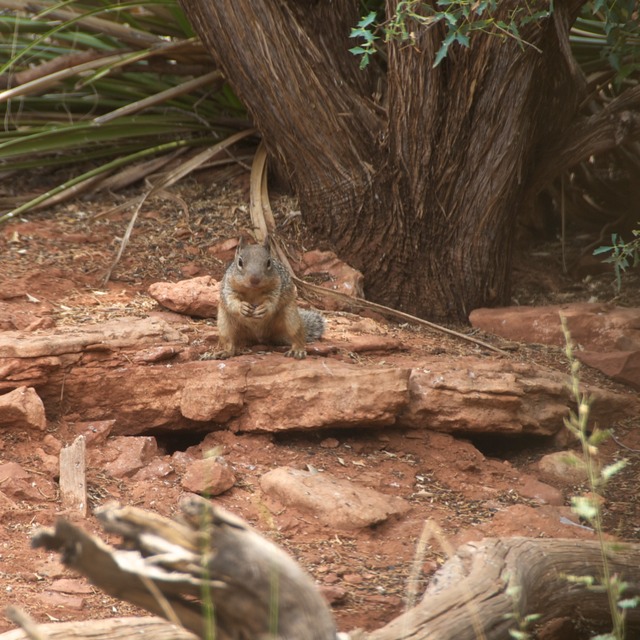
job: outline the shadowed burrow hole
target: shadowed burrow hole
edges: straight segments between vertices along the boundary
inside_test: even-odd
[[[512,463],[524,464],[539,459],[542,455],[560,449],[552,437],[534,436],[530,434],[509,436],[496,434],[475,435],[466,437],[485,457],[503,460],[507,460]]]
[[[144,433],[145,436],[152,436],[156,439],[159,450],[168,455],[171,455],[176,452],[180,451],[184,452],[189,448],[200,444],[208,434],[208,431],[182,430],[161,430],[150,430]]]

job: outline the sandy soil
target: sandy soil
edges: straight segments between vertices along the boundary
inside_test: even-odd
[[[422,432],[360,430],[271,436],[217,433],[215,437],[242,481],[216,501],[249,521],[288,550],[306,567],[334,601],[333,608],[340,630],[378,628],[402,611],[417,541],[427,518],[436,520],[451,545],[482,536],[527,535],[572,537],[591,536],[580,527],[564,525],[541,506],[515,493],[510,476],[524,472],[537,476],[535,463],[543,454],[559,449],[559,441],[485,439],[472,443]],[[0,317],[20,318],[25,327],[43,320],[60,325],[83,325],[116,317],[145,316],[158,306],[146,293],[148,284],[208,274],[220,278],[225,265],[209,250],[212,245],[247,228],[248,185],[243,175],[214,184],[190,181],[144,206],[128,247],[107,285],[101,281],[113,260],[130,216],[130,210],[108,213],[123,197],[107,196],[69,204],[0,226]],[[134,608],[103,595],[63,567],[54,555],[30,549],[29,537],[38,527],[51,525],[61,509],[56,490],[13,504],[0,502],[0,610],[10,603],[22,606],[38,621],[89,619],[137,613]],[[330,531],[306,517],[264,501],[258,487],[259,475],[278,465],[316,468],[343,477],[358,479],[385,493],[401,496],[413,505],[407,517],[357,532]],[[589,276],[580,265],[563,275],[560,243],[553,241],[519,253],[515,268],[514,301],[521,304],[614,299],[613,275],[595,267]],[[626,456],[631,463],[607,488],[605,511],[607,530],[625,540],[640,540],[640,507],[636,490],[640,476],[640,424],[637,419],[616,426],[616,438],[602,448],[608,460]],[[114,499],[173,515],[183,490],[178,479],[114,480],[97,467],[90,469],[88,479],[92,508]],[[50,423],[40,442],[34,434],[0,432],[0,462],[17,461],[28,471],[45,475],[35,449],[46,447],[45,436],[51,435],[66,444],[74,431],[64,417]],[[424,329],[383,323],[386,333],[399,337],[412,354],[471,352],[472,346]],[[282,197],[272,204],[290,239],[303,247],[305,235],[299,217],[289,215],[296,202]],[[568,370],[560,349],[525,345],[515,356],[564,371]],[[447,556],[435,539],[420,560],[423,585]],[[199,445],[203,434],[157,437],[164,452],[186,451]],[[640,305],[637,278],[626,285],[617,301],[624,305]],[[584,374],[590,382],[629,392],[585,368]],[[579,249],[590,241],[583,238],[568,248],[570,266],[577,263]],[[561,486],[568,500],[585,487]],[[381,356],[362,356],[362,366],[380,361]],[[213,321],[193,319],[194,327],[213,326]],[[14,626],[0,614],[0,632]],[[90,531],[100,530],[92,516],[85,523]],[[478,486],[489,483],[492,498]]]

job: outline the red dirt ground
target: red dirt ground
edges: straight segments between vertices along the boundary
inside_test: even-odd
[[[450,545],[481,536],[528,535],[571,537],[592,537],[583,529],[561,523],[554,512],[516,494],[510,477],[523,471],[536,475],[535,463],[543,454],[559,449],[558,441],[489,440],[475,443],[485,456],[467,442],[442,435],[392,430],[283,435],[275,437],[217,432],[206,443],[218,442],[241,481],[215,501],[243,517],[294,555],[334,600],[333,608],[340,630],[379,628],[403,610],[417,540],[428,517],[437,521]],[[145,205],[131,240],[108,285],[101,281],[115,254],[131,213],[117,212],[93,220],[95,214],[107,212],[121,198],[105,197],[69,204],[0,226],[0,324],[8,314],[24,328],[49,324],[80,325],[117,317],[146,315],[158,306],[146,293],[148,284],[208,274],[220,278],[224,265],[207,248],[249,226],[247,214],[248,195],[245,180],[236,178],[221,185],[203,186],[193,181]],[[56,490],[11,505],[0,502],[0,610],[10,603],[22,606],[39,622],[120,616],[139,613],[135,608],[104,595],[64,568],[54,555],[30,548],[29,538],[38,527],[52,525],[61,508]],[[357,532],[329,531],[308,518],[264,501],[257,485],[261,474],[279,465],[314,468],[361,481],[385,493],[401,496],[412,504],[411,512],[401,519]],[[515,270],[514,300],[521,304],[613,299],[612,274],[602,272],[586,278],[562,274],[559,242],[553,242],[521,254]],[[607,530],[629,541],[640,539],[640,508],[637,491],[640,474],[640,425],[638,419],[616,426],[616,439],[602,447],[608,460],[624,456],[632,462],[608,487],[605,513]],[[92,508],[112,500],[174,515],[182,489],[178,477],[145,480],[115,480],[94,466],[88,476]],[[64,419],[50,423],[45,434],[0,432],[0,462],[15,461],[31,472],[47,476],[35,451],[47,447],[47,434],[67,445],[73,432]],[[400,337],[410,352],[459,353],[471,348],[455,339],[421,329],[382,322],[387,332]],[[568,370],[560,349],[523,346],[522,357],[564,371]],[[274,204],[279,221],[289,220],[288,237],[301,247],[305,240],[299,217],[285,216],[296,204],[283,197]],[[433,539],[421,560],[423,584],[447,557],[439,542]],[[199,445],[202,435],[188,434],[158,442],[168,453]],[[586,367],[587,381],[626,391]],[[635,284],[617,300],[622,304],[638,306]],[[585,487],[561,487],[568,500]],[[89,531],[100,531],[92,515],[85,522]],[[14,627],[0,614],[0,632]],[[193,320],[194,325],[214,324],[205,320]],[[368,356],[374,364],[381,356]]]

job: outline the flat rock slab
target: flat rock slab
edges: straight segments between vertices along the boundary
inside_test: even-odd
[[[165,351],[171,344],[176,354],[188,341],[187,337],[160,318],[149,317],[145,318],[128,318],[92,325],[66,327],[31,332],[11,331],[0,332],[0,391],[14,388],[20,385],[33,386],[45,385],[55,374],[81,363],[88,354],[106,354],[123,350],[130,351],[140,351],[142,347],[159,346]]]
[[[430,359],[422,367],[412,369],[410,380],[410,398],[400,417],[400,423],[406,426],[449,432],[554,435],[563,425],[563,418],[568,416],[567,376],[544,367],[508,361],[464,357],[450,360]],[[611,419],[615,413],[634,403],[628,397],[600,389],[593,389],[592,416],[601,419]]]
[[[584,363],[599,370],[613,379],[640,390],[640,308],[613,307],[609,305],[590,303],[573,303],[540,307],[514,307],[474,310],[469,317],[473,326],[511,340],[559,346],[565,346],[565,340],[560,321],[560,314],[565,317],[574,344],[578,347],[574,355]]]
[[[130,318],[82,327],[75,326],[40,332],[25,333],[18,331],[9,331],[0,333],[0,358],[26,358],[47,357],[93,350],[112,350],[135,346],[136,348],[144,344],[159,343],[168,341],[186,342],[186,338],[161,319],[150,317],[148,318]]]
[[[13,374],[0,380],[0,390],[20,387],[25,376],[35,375],[38,393],[51,420],[63,414],[77,421],[114,421],[111,435],[141,435],[153,429],[177,430],[188,428],[203,431],[225,428],[238,432],[269,432],[344,427],[405,427],[466,434],[483,433],[552,435],[563,428],[563,421],[573,404],[567,389],[567,375],[536,364],[526,364],[507,359],[432,355],[420,357],[419,363],[405,358],[406,365],[360,365],[329,357],[311,357],[297,362],[278,353],[247,355],[224,361],[166,359],[166,349],[181,351],[188,338],[159,318],[127,321],[75,329],[73,336],[55,331],[25,338],[25,347],[14,337],[1,336],[11,353],[23,353],[21,357],[0,358],[0,374],[8,361]],[[637,397],[590,387],[594,399],[592,417],[604,422],[638,412]],[[46,344],[55,355],[47,356]],[[96,356],[95,350],[110,352]],[[29,357],[29,353],[46,354]]]
[[[149,295],[162,305],[167,308],[177,312],[199,317],[209,318],[217,316],[217,309],[219,302],[219,293],[220,283],[210,276],[203,276],[175,283],[163,282],[152,283],[148,290]]]
[[[568,304],[530,307],[526,306],[475,309],[470,315],[470,321],[473,326],[505,338],[522,342],[564,346],[565,340],[560,321],[560,313],[566,318],[573,341],[587,350],[601,351],[606,350],[633,350],[640,349],[640,309],[616,307],[609,305],[594,303],[572,303]]]
[[[336,529],[359,529],[382,522],[393,516],[400,516],[409,510],[409,504],[401,498],[386,496],[372,489],[358,485],[347,480],[339,479],[327,473],[314,473],[307,471],[284,467],[273,470],[262,476],[260,483],[263,492],[285,505],[310,514],[317,518],[321,523]]]

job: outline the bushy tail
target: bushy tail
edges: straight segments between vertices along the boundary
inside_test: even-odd
[[[318,339],[323,335],[325,328],[325,321],[323,317],[319,312],[311,310],[300,309],[299,312],[305,328],[306,334],[306,341],[311,342]]]

